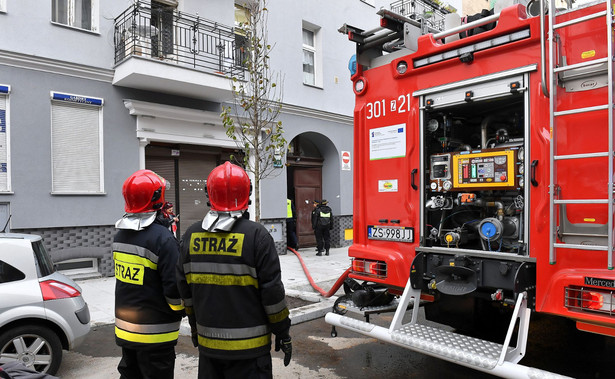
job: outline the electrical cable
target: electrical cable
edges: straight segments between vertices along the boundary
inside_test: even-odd
[[[340,277],[339,277],[331,289],[327,292],[325,291],[316,284],[310,274],[301,255],[293,248],[287,247],[287,249],[294,253],[300,261],[303,270],[311,286],[324,297],[328,298],[332,296],[337,292],[344,282],[351,270],[350,266]]]

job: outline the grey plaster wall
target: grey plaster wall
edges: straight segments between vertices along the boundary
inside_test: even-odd
[[[322,171],[323,197],[329,201],[334,213],[338,215],[351,215],[353,211],[353,204],[352,171],[341,171],[341,151],[352,151],[352,124],[320,118],[283,113],[280,118],[285,130],[285,140],[290,141],[298,135],[302,133],[315,142],[324,158],[324,163]],[[261,195],[262,204],[268,204],[261,207],[261,218],[284,218],[286,213],[286,193],[287,173],[286,168],[280,168],[277,176],[269,178],[262,182]]]

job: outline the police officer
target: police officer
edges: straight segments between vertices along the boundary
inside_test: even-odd
[[[315,234],[317,245],[317,256],[321,256],[324,248],[325,255],[329,256],[330,244],[330,231],[333,227],[332,222],[332,210],[328,205],[328,201],[324,199],[318,203],[315,199],[316,207],[312,213],[312,224]]]
[[[244,213],[248,207],[251,188],[250,181],[245,171],[238,166],[227,162],[213,169],[207,180],[206,189],[211,209],[204,219],[190,226],[181,239],[180,258],[177,268],[180,293],[184,300],[192,331],[193,342],[199,349],[199,363],[198,378],[272,378],[271,343],[271,333],[275,334],[275,349],[284,351],[284,364],[288,366],[292,353],[289,312],[285,300],[285,293],[282,281],[279,260],[272,237],[263,226],[244,217]]]
[[[122,379],[143,378],[173,378],[175,359],[174,347],[177,342],[181,320],[184,310],[176,283],[175,268],[179,253],[179,244],[169,229],[161,224],[156,215],[165,202],[164,195],[168,182],[150,170],[139,170],[130,176],[124,183],[122,191],[125,201],[125,214],[116,224],[117,231],[113,244],[116,283],[115,294],[115,330],[116,342],[122,349],[122,359],[117,367]]]

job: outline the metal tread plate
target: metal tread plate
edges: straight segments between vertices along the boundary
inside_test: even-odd
[[[350,299],[341,301],[338,306],[343,308],[349,312],[364,315],[375,314],[389,312],[394,312],[397,308],[399,303],[399,299],[395,298],[389,304],[381,306],[376,306],[360,307],[356,305]]]
[[[427,351],[433,354],[453,360],[474,366],[489,369],[493,369],[497,364],[502,351],[503,345],[443,330],[425,325],[414,324],[412,325],[404,325],[401,329],[394,331],[391,335],[393,341],[397,342],[422,351]]]

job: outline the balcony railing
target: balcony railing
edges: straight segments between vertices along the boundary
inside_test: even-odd
[[[244,56],[243,49],[236,44],[236,37],[239,42],[242,36],[235,34],[233,28],[203,18],[197,15],[192,15],[169,8],[152,8],[149,4],[137,1],[115,19],[114,43],[115,47],[115,61],[116,65],[132,56],[136,56],[192,68],[202,71],[243,77],[243,71],[242,65]]]
[[[400,0],[390,4],[391,11],[411,19],[418,20],[422,20],[430,27],[443,31],[445,15],[449,13],[453,13],[457,11],[456,9],[437,0]]]

